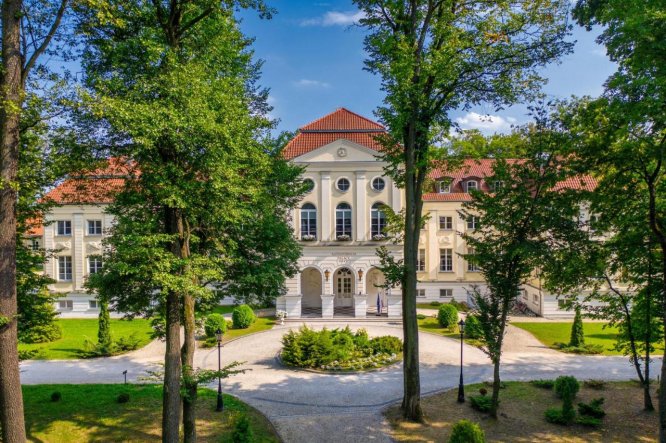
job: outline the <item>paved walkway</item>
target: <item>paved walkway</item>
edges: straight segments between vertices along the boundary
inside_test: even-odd
[[[275,358],[281,346],[280,339],[290,326],[277,326],[272,330],[244,337],[226,344],[221,351],[223,364],[241,360],[248,372],[225,380],[223,388],[260,410],[268,417],[286,442],[338,442],[343,435],[346,442],[391,442],[386,432],[388,426],[381,413],[385,407],[400,400],[402,395],[402,369],[400,365],[374,372],[358,374],[324,374],[290,370],[279,366]],[[554,377],[565,373],[579,378],[628,379],[635,378],[635,374],[627,359],[621,357],[574,356],[539,347],[515,327],[509,330],[511,341],[521,341],[525,345],[508,348],[503,356],[502,377],[507,380],[523,380]],[[27,384],[56,383],[98,383],[123,382],[122,371],[128,370],[128,378],[134,381],[163,357],[163,344],[153,343],[150,347],[124,356],[86,361],[30,361],[22,364],[22,381]],[[457,386],[459,373],[459,341],[426,333],[420,333],[421,379],[422,393],[426,395]],[[473,347],[465,346],[465,383],[471,383],[491,379],[492,368],[485,354]],[[390,334],[401,337],[402,331],[400,324],[355,324],[352,329],[364,327],[371,336]],[[199,367],[215,368],[217,364],[217,349],[201,349],[194,356]],[[658,372],[657,361],[653,371]],[[330,329],[337,325],[326,324]]]

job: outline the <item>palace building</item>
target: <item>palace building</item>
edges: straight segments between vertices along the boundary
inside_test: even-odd
[[[295,237],[302,243],[303,251],[299,263],[300,272],[286,282],[287,293],[277,300],[277,308],[286,311],[289,318],[314,317],[362,317],[378,315],[400,317],[402,312],[400,287],[384,289],[384,277],[378,266],[377,248],[384,245],[398,260],[402,255],[402,245],[395,245],[386,238],[384,231],[387,221],[383,208],[388,207],[397,212],[404,207],[404,194],[385,173],[376,136],[385,132],[384,126],[341,107],[333,112],[302,127],[283,150],[283,157],[305,169],[303,175],[309,190],[292,214],[291,221]],[[55,280],[50,289],[63,295],[56,306],[63,313],[96,313],[97,305],[94,296],[85,292],[85,277],[101,268],[101,241],[113,219],[103,210],[112,200],[113,191],[119,189],[127,172],[125,165],[111,161],[108,168],[65,181],[47,195],[60,205],[44,217],[49,223],[30,240],[57,253],[45,264],[45,272]],[[435,187],[424,193],[423,213],[429,217],[420,235],[417,297],[424,302],[470,301],[470,289],[484,286],[483,278],[474,265],[465,261],[462,255],[469,252],[461,234],[475,229],[475,219],[463,220],[459,213],[464,202],[470,200],[469,189],[491,190],[492,184],[485,181],[492,173],[492,160],[470,160],[458,171],[435,171],[431,174]],[[536,280],[524,285],[521,302],[535,314],[550,317],[571,315],[559,306],[556,297],[543,291]],[[83,191],[77,190],[78,180],[93,180],[96,185]],[[595,186],[590,180],[583,186]]]

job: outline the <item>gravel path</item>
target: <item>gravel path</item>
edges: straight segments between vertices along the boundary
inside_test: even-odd
[[[291,327],[286,325],[229,342],[222,348],[222,364],[241,360],[248,372],[223,381],[224,391],[235,395],[263,412],[275,426],[285,442],[340,442],[343,435],[346,442],[391,442],[386,432],[388,425],[381,414],[384,408],[400,400],[402,395],[402,369],[400,365],[373,372],[357,374],[322,374],[281,368],[275,357],[281,347],[280,338]],[[574,375],[579,378],[628,379],[635,377],[633,369],[624,357],[571,356],[545,348],[529,334],[517,328],[510,327],[506,342],[521,342],[508,346],[503,356],[502,377],[507,380],[523,380],[554,377],[563,374]],[[104,383],[123,382],[122,371],[128,370],[128,379],[134,381],[163,358],[164,344],[156,342],[141,350],[120,357],[83,361],[31,361],[22,363],[22,382],[28,384],[55,383]],[[457,340],[421,332],[420,345],[422,394],[426,395],[458,386],[460,346]],[[486,356],[478,349],[465,345],[465,383],[490,380],[492,368]],[[402,330],[399,324],[373,324],[355,325],[351,328],[364,327],[371,336],[391,334],[401,338]],[[198,350],[195,356],[197,366],[209,368],[217,368],[217,352],[216,348]],[[346,325],[326,324],[329,328]],[[657,361],[653,371],[658,371]]]

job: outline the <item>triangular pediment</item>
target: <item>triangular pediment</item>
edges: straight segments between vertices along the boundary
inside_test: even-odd
[[[360,144],[344,139],[339,139],[331,143],[325,145],[292,159],[293,162],[300,163],[335,162],[367,162],[378,161],[380,154],[376,151]]]

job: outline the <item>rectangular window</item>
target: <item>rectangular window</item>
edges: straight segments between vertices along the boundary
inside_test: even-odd
[[[452,249],[440,249],[440,272],[449,272],[453,271],[453,253]]]
[[[422,298],[425,297],[426,294],[425,289],[417,289],[416,292],[416,297]]]
[[[451,289],[440,289],[439,294],[440,292],[440,298],[452,298],[453,296],[453,290]]]
[[[70,236],[71,234],[71,221],[67,220],[61,220],[57,221],[57,235],[60,236]]]
[[[98,301],[96,300],[90,300],[89,303],[89,309],[97,309],[98,307]]]
[[[312,204],[307,207],[303,206],[305,207],[301,210],[301,238],[304,240],[316,240],[317,222],[317,217],[316,210]]]
[[[533,302],[536,303],[540,300],[539,299],[538,293],[534,293],[533,296]]]
[[[39,240],[33,238],[31,241],[31,249],[34,251],[38,251],[40,248]]]
[[[72,281],[72,256],[58,256],[58,273],[59,281]]]
[[[478,272],[479,268],[477,264],[472,261],[473,260],[470,256],[467,261],[468,269],[469,272]],[[474,254],[475,252],[474,248],[472,247],[468,247],[468,254]]]
[[[72,310],[73,308],[73,301],[71,300],[62,300],[58,301],[59,310]]]
[[[417,264],[417,271],[422,272],[426,271],[425,270],[425,249],[419,249],[419,252]]]
[[[439,219],[439,229],[442,230],[452,230],[453,228],[453,217],[447,216],[440,216]]]
[[[88,220],[88,235],[102,235],[102,221],[100,220]]]
[[[471,216],[467,218],[467,227],[469,230],[473,230],[477,228],[478,226],[478,221],[477,217]]]
[[[89,274],[94,274],[99,272],[102,268],[102,257],[98,256],[91,256],[88,258],[89,270]]]

